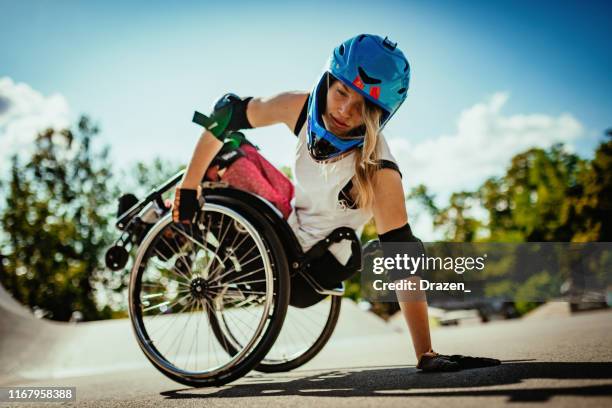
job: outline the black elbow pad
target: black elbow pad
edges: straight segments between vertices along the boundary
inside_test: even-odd
[[[224,95],[214,104],[213,111],[209,116],[207,116],[197,111],[194,114],[192,121],[202,126],[208,130],[217,138],[223,142],[228,134],[239,130],[253,128],[249,122],[247,116],[247,106],[252,97],[241,98],[234,94],[229,93]]]
[[[249,122],[247,116],[247,106],[252,97],[241,98],[232,93],[227,93],[220,98],[215,104],[213,110],[213,115],[217,115],[221,113],[229,110],[229,120],[224,130],[229,131],[235,131],[252,128],[252,126]]]
[[[420,239],[413,235],[410,225],[407,223],[403,226],[379,235],[379,239],[381,244],[384,256],[388,258],[404,257],[405,254],[411,257],[420,257],[425,258],[426,254],[424,245]],[[391,282],[417,275],[422,276],[422,267],[414,271],[400,270],[395,269],[388,271],[389,277]]]

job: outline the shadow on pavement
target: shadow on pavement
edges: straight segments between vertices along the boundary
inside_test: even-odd
[[[468,370],[452,373],[431,373],[427,374],[417,371],[414,367],[396,366],[381,368],[348,368],[315,373],[311,376],[296,378],[296,374],[308,374],[308,370],[297,373],[265,374],[251,375],[242,380],[240,384],[223,386],[218,388],[186,389],[161,392],[168,399],[227,398],[293,395],[335,397],[410,397],[448,397],[507,396],[509,401],[517,401],[544,402],[555,396],[612,396],[612,385],[591,385],[563,387],[517,388],[494,388],[478,390],[460,388],[487,387],[514,384],[519,384],[526,379],[542,379],[593,380],[612,379],[612,363],[574,362],[540,362],[506,361],[501,365],[496,367]]]

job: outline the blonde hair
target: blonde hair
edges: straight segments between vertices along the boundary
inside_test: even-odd
[[[365,138],[364,143],[361,149],[356,149],[355,158],[355,176],[352,191],[357,207],[366,210],[371,210],[374,200],[374,196],[373,179],[376,171],[380,169],[380,164],[379,160],[380,156],[379,142],[380,130],[380,120],[382,113],[380,109],[367,102],[363,104],[362,114],[365,130]]]

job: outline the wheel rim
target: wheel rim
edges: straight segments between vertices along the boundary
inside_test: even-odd
[[[170,213],[160,220],[145,237],[137,253],[130,280],[130,315],[138,342],[149,359],[161,369],[171,374],[197,379],[215,376],[241,362],[257,344],[269,320],[273,307],[273,267],[263,240],[251,223],[239,214],[229,208],[207,203],[202,221],[188,227],[172,224]],[[232,310],[249,311],[249,320],[243,322],[242,331],[244,340],[235,353],[227,354],[227,345],[220,344],[210,329],[210,318],[224,310],[228,312],[227,319],[232,320]]]

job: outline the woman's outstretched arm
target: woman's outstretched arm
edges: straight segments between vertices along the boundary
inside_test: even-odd
[[[377,231],[379,236],[390,231],[403,227],[408,223],[408,217],[405,205],[404,193],[400,175],[397,171],[390,169],[381,169],[376,174],[374,181],[374,192],[375,196],[373,212]],[[431,350],[431,341],[428,317],[427,300],[412,300],[407,302],[399,302],[401,310],[410,332],[417,360],[425,353]],[[419,277],[415,276],[408,279],[418,281]]]

